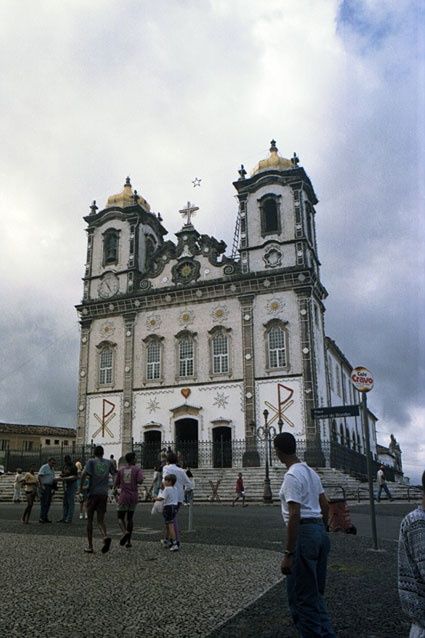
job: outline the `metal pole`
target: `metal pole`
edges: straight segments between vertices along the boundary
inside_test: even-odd
[[[264,427],[265,458],[265,473],[264,488],[263,499],[265,503],[272,503],[272,496],[270,483],[269,472],[269,464],[268,460],[269,450],[269,435],[270,435],[268,423],[267,421],[268,417],[268,411],[264,410],[263,414],[265,422]]]
[[[366,451],[367,468],[369,491],[370,518],[373,542],[375,551],[378,549],[378,544],[376,522],[375,504],[373,486],[372,463],[370,445],[370,440],[367,407],[367,400],[366,393],[362,391],[362,404],[363,422]]]
[[[192,532],[193,530],[193,507],[192,500],[190,500],[189,504],[188,523],[188,532]]]

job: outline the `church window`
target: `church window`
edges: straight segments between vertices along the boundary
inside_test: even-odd
[[[288,368],[287,343],[287,330],[284,322],[275,319],[270,321],[266,326],[266,357],[267,361],[266,366],[269,370],[285,368]]]
[[[104,265],[118,263],[119,232],[114,229],[109,229],[104,233],[103,254],[103,261]]]
[[[176,336],[177,340],[178,373],[179,378],[195,377],[195,343],[194,334],[184,330]]]
[[[213,374],[220,374],[227,373],[229,370],[229,368],[228,338],[226,334],[219,333],[214,336],[212,340],[213,360]]]
[[[334,391],[334,385],[333,368],[333,364],[332,359],[329,354],[328,357],[328,366],[329,380],[331,391]]]
[[[160,379],[161,373],[161,344],[159,340],[155,339],[150,342],[147,347],[146,366],[147,366],[146,373],[147,380],[156,380]]]
[[[331,432],[331,436],[332,442],[337,442],[337,428],[336,421],[334,420],[332,420]]]
[[[100,384],[108,384],[112,383],[112,375],[113,367],[112,369],[113,357],[113,352],[109,349],[104,349],[100,356],[100,379],[99,377]]]
[[[263,236],[270,234],[281,234],[279,198],[274,195],[265,195],[260,201],[261,232]]]
[[[336,366],[336,391],[339,397],[340,395],[341,397],[341,385],[340,372],[338,368],[338,366]]]
[[[345,444],[344,431],[343,426],[341,423],[339,428],[340,430],[340,444],[343,445]]]
[[[114,373],[115,351],[116,344],[114,344],[108,341],[104,341],[96,346],[99,352],[98,357],[98,381],[99,385],[112,385],[114,381]]]

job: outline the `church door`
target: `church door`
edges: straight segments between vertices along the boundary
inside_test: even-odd
[[[213,429],[213,467],[232,467],[232,451],[231,428],[226,426],[222,427],[217,427]]]
[[[153,430],[144,432],[143,458],[143,468],[147,469],[151,469],[155,467],[159,463],[160,459],[161,441],[161,432]]]
[[[179,419],[175,424],[175,442],[176,452],[180,454],[182,464],[188,467],[198,467],[198,422],[196,419],[188,418]]]

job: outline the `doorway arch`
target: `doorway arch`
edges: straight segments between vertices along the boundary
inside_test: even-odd
[[[181,418],[175,422],[175,440],[176,452],[180,454],[182,465],[189,467],[198,467],[198,420],[191,418]]]
[[[219,426],[212,429],[213,445],[213,467],[232,467],[232,429],[228,426]]]

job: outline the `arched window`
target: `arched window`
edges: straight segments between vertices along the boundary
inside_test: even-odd
[[[147,337],[143,340],[145,347],[145,381],[158,381],[162,380],[163,372],[162,368],[163,350],[163,337],[154,334]]]
[[[210,332],[210,374],[215,375],[226,374],[230,374],[230,330],[227,329],[221,326],[215,326]]]
[[[270,371],[284,368],[289,369],[288,350],[288,339],[287,322],[277,319],[273,319],[265,325],[266,369]]]
[[[181,378],[190,378],[195,376],[195,334],[185,330],[176,335],[177,343],[177,376]]]
[[[103,248],[103,263],[104,265],[116,263],[118,262],[119,234],[119,231],[113,229],[109,229],[104,233]]]
[[[158,340],[154,340],[149,343],[147,348],[146,367],[146,376],[148,380],[156,380],[160,378],[161,374],[161,345]]]
[[[104,341],[97,346],[99,352],[98,357],[98,381],[99,385],[112,385],[114,382],[114,373],[115,351],[116,344],[114,344],[108,341]]]
[[[280,234],[281,232],[279,197],[272,195],[265,195],[260,201],[261,231],[262,236],[269,234]]]

